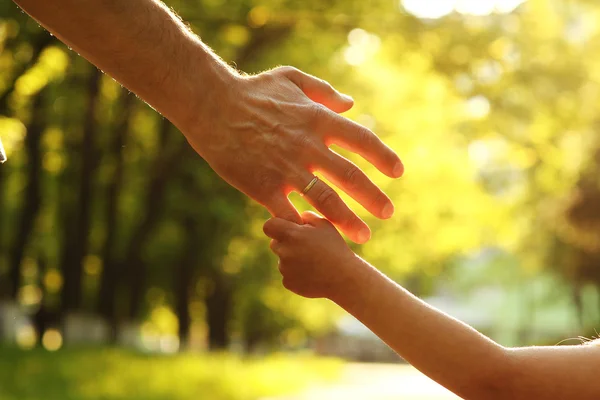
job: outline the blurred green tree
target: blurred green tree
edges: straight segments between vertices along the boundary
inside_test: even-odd
[[[357,250],[419,295],[432,291],[435,276],[464,256],[490,246],[503,250],[529,277],[546,270],[572,281],[574,305],[580,309],[579,290],[584,283],[600,285],[598,242],[598,101],[600,97],[599,6],[593,1],[528,0],[511,12],[474,16],[455,11],[439,18],[423,18],[411,13],[405,2],[246,0],[240,2],[167,0],[222,58],[249,73],[288,63],[329,81],[358,100],[348,116],[373,129],[400,154],[407,168],[403,180],[391,183],[362,161],[336,148],[364,168],[394,200],[397,214],[389,221],[376,221],[360,211],[375,229],[372,241]],[[309,335],[325,331],[335,316],[330,305],[295,298],[284,291],[260,228],[268,213],[222,182],[192,151],[172,125],[44,32],[11,2],[0,4],[0,131],[10,159],[0,169],[0,295],[59,318],[69,313],[94,313],[110,324],[113,342],[121,325],[152,319],[153,309],[170,307],[179,323],[171,329],[184,345],[191,343],[195,330],[204,332],[209,348],[222,349],[239,339],[249,352],[279,344],[301,345]],[[293,196],[297,206],[307,208],[299,196]]]

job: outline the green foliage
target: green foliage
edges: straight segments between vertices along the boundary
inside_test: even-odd
[[[407,169],[402,180],[390,181],[360,158],[336,148],[362,167],[396,204],[396,214],[391,220],[378,222],[347,197],[343,197],[374,227],[373,241],[355,249],[397,280],[417,280],[422,288],[431,288],[433,280],[448,266],[489,246],[497,249],[528,279],[543,270],[568,278],[576,291],[582,282],[600,283],[600,274],[593,272],[600,259],[600,240],[591,221],[598,197],[598,129],[600,94],[600,7],[593,1],[528,0],[512,12],[478,16],[455,13],[430,21],[409,14],[398,1],[334,1],[250,0],[227,2],[220,0],[173,0],[167,1],[218,54],[250,74],[287,63],[323,78],[354,97],[357,103],[347,116],[371,128],[399,153]],[[175,288],[181,264],[190,263],[189,302],[204,305],[215,292],[225,291],[232,310],[226,310],[229,334],[249,340],[258,336],[265,346],[301,343],[309,336],[326,330],[337,315],[329,304],[297,298],[285,292],[260,227],[269,214],[221,181],[187,146],[182,136],[138,100],[123,114],[127,97],[115,82],[105,77],[100,80],[96,110],[88,110],[90,66],[40,30],[10,2],[0,5],[0,131],[10,161],[0,168],[0,281],[10,269],[7,253],[16,246],[12,234],[18,230],[31,161],[26,154],[27,131],[31,129],[35,100],[43,106],[42,165],[42,203],[22,257],[40,269],[37,259],[46,259],[50,275],[63,268],[61,255],[69,250],[68,229],[76,224],[82,165],[82,140],[86,118],[93,118],[94,133],[91,223],[85,242],[88,246],[84,260],[100,260],[100,268],[84,268],[86,311],[94,312],[98,297],[98,282],[111,265],[122,271],[141,261],[144,292],[165,293],[160,303],[143,298],[141,318],[151,315],[153,307],[174,307],[179,291]],[[118,318],[126,318],[129,292],[135,280],[123,273],[118,284]],[[109,194],[118,174],[123,182],[116,196],[116,225],[109,231]],[[510,281],[503,273],[478,274],[474,285],[495,279]],[[194,321],[206,324],[207,312],[197,312]],[[299,196],[293,197],[299,208],[309,208]],[[33,278],[23,283],[44,286]],[[122,146],[111,146],[121,134]],[[195,244],[190,259],[182,257]]]
[[[219,400],[253,400],[265,397],[297,392],[313,383],[336,379],[342,363],[332,359],[316,359],[304,356],[284,356],[274,355],[264,359],[252,359],[244,360],[231,355],[207,355],[151,356],[110,349],[83,349],[67,350],[51,353],[41,350],[26,351],[4,348],[0,352],[0,398],[7,400],[139,400],[194,400],[200,398]]]

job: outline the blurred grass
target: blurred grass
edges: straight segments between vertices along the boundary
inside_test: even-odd
[[[221,400],[252,400],[265,396],[282,395],[297,392],[314,382],[337,379],[341,370],[342,362],[330,359],[322,359],[301,355],[275,355],[260,359],[241,359],[230,354],[212,355],[178,355],[170,356],[148,355],[117,349],[69,349],[52,353],[39,349],[28,351],[0,347],[0,400],[115,400],[119,399],[136,400],[196,400],[200,399]]]

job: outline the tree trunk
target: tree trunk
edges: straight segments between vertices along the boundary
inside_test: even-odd
[[[14,238],[13,244],[10,250],[9,264],[10,297],[16,302],[21,283],[21,276],[20,265],[27,246],[34,230],[35,220],[41,205],[41,189],[42,167],[41,140],[45,121],[45,117],[43,101],[44,97],[44,91],[40,91],[35,97],[32,104],[33,110],[30,123],[27,129],[27,134],[25,140],[25,146],[28,160],[27,177],[27,183],[23,195],[23,206]]]
[[[87,86],[87,104],[84,125],[82,147],[80,153],[80,163],[81,169],[76,214],[73,229],[68,229],[69,238],[63,244],[63,257],[62,261],[64,285],[61,295],[62,311],[63,315],[71,311],[78,311],[82,305],[82,264],[88,248],[88,237],[91,224],[92,189],[93,189],[94,173],[96,166],[96,152],[94,146],[94,141],[96,121],[95,114],[99,97],[99,84],[102,74],[99,70],[93,67]]]
[[[29,61],[19,66],[14,74],[14,78],[9,80],[9,85],[0,95],[0,115],[10,115],[8,101],[10,96],[14,90],[17,78],[23,74],[34,65],[38,62],[40,55],[45,48],[53,43],[57,42],[55,38],[46,32],[42,32],[31,41],[32,47],[32,55]],[[5,298],[14,297],[13,293],[16,285],[18,290],[19,282],[15,282],[11,276],[15,271],[11,271],[7,277],[0,276],[0,293],[0,298]],[[0,263],[4,261],[8,262],[9,270],[14,268],[12,259],[18,256],[17,252],[14,248],[5,252],[5,248],[8,244],[4,243],[2,235],[3,231],[0,225],[0,253],[3,254],[13,252],[14,254],[8,256],[6,260],[0,260]],[[6,184],[6,166],[0,166],[0,210],[4,210],[4,191],[2,186]],[[38,99],[42,94],[37,94]],[[35,124],[34,120],[31,124]],[[21,279],[17,276],[17,280]],[[19,244],[15,243],[15,246]]]
[[[209,350],[214,351],[225,350],[229,347],[230,339],[228,328],[228,324],[231,315],[232,301],[232,291],[225,278],[218,271],[213,274],[212,281],[213,285],[211,293],[206,297]]]
[[[0,164],[0,216],[5,216],[7,212],[4,205],[5,199],[4,193],[5,192],[3,187],[6,181],[6,165]],[[5,263],[9,262],[5,256],[6,252],[6,246],[4,242],[3,234],[4,228],[2,223],[0,221],[0,271],[4,270]],[[10,298],[9,278],[2,273],[0,273],[0,301],[6,298]],[[2,218],[2,222],[6,220],[6,218]]]
[[[116,236],[119,229],[118,218],[118,202],[123,184],[124,161],[122,150],[126,142],[129,119],[133,108],[135,96],[123,87],[120,103],[120,112],[115,125],[113,138],[110,149],[115,167],[113,176],[107,190],[105,215],[106,221],[106,239],[102,250],[103,268],[96,310],[111,326],[110,342],[114,343],[117,339],[116,297],[120,266],[115,253]]]
[[[178,332],[181,350],[187,348],[189,344],[190,331],[191,325],[191,318],[189,310],[190,294],[193,287],[193,275],[194,267],[198,261],[198,244],[199,240],[197,222],[192,218],[188,216],[183,221],[186,237],[186,244],[176,271],[176,276],[174,280],[175,310],[179,324]]]
[[[256,350],[261,342],[265,337],[264,332],[262,332],[262,328],[265,324],[261,315],[261,310],[258,309],[259,306],[254,306],[249,308],[249,309],[244,317],[244,337],[243,335],[244,350],[246,354],[253,354]]]
[[[168,120],[164,119],[160,134],[161,145],[151,168],[152,172],[146,193],[143,197],[146,201],[145,212],[140,223],[134,232],[125,256],[125,265],[128,270],[129,305],[129,320],[134,321],[140,318],[143,308],[143,299],[146,286],[146,270],[142,255],[144,247],[160,220],[164,207],[164,199],[169,179],[173,176],[181,160],[184,153],[190,146],[183,140],[176,149],[169,153],[166,143],[170,135],[172,125]]]
[[[42,291],[42,299],[40,303],[40,307],[37,312],[33,316],[33,324],[38,335],[39,340],[38,344],[40,344],[44,332],[49,329],[58,327],[59,323],[59,315],[58,310],[50,305],[47,297],[48,295],[43,283],[43,279],[47,271],[47,265],[48,263],[46,257],[42,255],[38,257],[39,275],[38,284]]]

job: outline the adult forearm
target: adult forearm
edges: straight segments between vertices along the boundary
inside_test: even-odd
[[[160,0],[13,0],[54,34],[159,111],[180,129],[196,152],[227,182],[264,206],[275,216],[299,223],[300,216],[288,197],[290,191],[305,192],[305,198],[353,240],[361,244],[370,238],[370,229],[343,201],[329,185],[321,180],[313,181],[317,170],[380,218],[390,218],[394,210],[392,202],[358,167],[328,148],[334,144],[361,155],[388,176],[396,178],[403,174],[403,166],[398,156],[371,131],[337,114],[350,110],[353,100],[337,91],[326,82],[291,67],[281,67],[252,76],[243,76],[228,66],[213,53]]]
[[[15,2],[47,29],[83,56],[144,100],[182,129],[190,122],[201,98],[198,94],[203,93],[204,100],[222,83],[234,75],[162,2],[155,0],[15,0]]]
[[[507,353],[503,348],[465,324],[429,306],[389,279],[367,263],[357,257],[352,262],[352,275],[344,279],[344,288],[337,290],[331,299],[361,321],[401,356],[431,378],[465,398],[493,398],[497,393],[496,384],[502,384],[503,367],[508,365]]]

